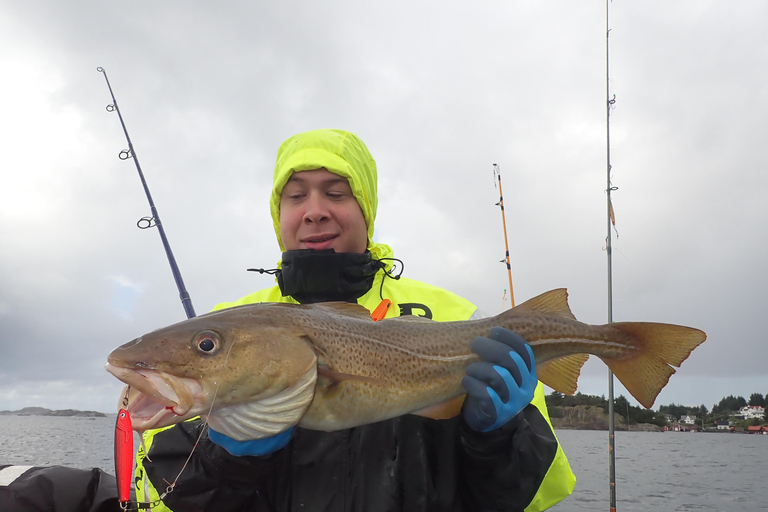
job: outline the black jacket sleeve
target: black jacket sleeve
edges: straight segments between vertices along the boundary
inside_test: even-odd
[[[466,509],[479,511],[494,510],[522,511],[534,498],[556,455],[558,443],[552,429],[536,407],[530,404],[518,415],[498,430],[486,433],[474,432],[463,420],[460,427],[463,449],[459,454],[461,495]]]

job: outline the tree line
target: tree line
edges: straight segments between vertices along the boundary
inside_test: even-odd
[[[713,425],[717,421],[724,421],[732,418],[735,412],[747,405],[767,407],[768,403],[768,396],[753,392],[748,400],[741,396],[729,395],[713,406],[711,411],[703,404],[696,406],[679,405],[674,403],[660,406],[658,411],[651,410],[631,405],[624,395],[614,398],[614,413],[621,415],[629,423],[649,423],[664,427],[667,423],[666,415],[671,415],[678,419],[684,416],[695,416],[699,425],[703,422],[707,425]],[[609,402],[605,397],[578,393],[572,396],[554,391],[545,397],[549,408],[576,406],[580,405],[601,407],[607,415]],[[744,425],[756,425],[763,424],[766,420],[753,419],[744,422]]]

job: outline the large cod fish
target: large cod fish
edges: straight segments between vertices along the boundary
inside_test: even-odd
[[[698,329],[667,324],[631,322],[589,326],[576,320],[568,307],[566,289],[549,291],[495,317],[470,321],[440,322],[409,316],[373,322],[365,308],[356,304],[330,303],[303,305],[268,303],[245,305],[202,315],[142,336],[112,351],[105,369],[127,384],[123,398],[132,417],[134,429],[139,431],[171,425],[199,415],[216,431],[241,441],[274,435],[296,424],[304,428],[329,431],[348,428],[411,413],[438,418],[456,415],[464,393],[461,383],[467,365],[480,359],[469,349],[472,338],[487,335],[490,328],[498,325],[515,331],[528,341],[535,355],[539,380],[557,391],[573,395],[582,365],[592,353],[604,361],[628,391],[648,409],[677,368],[707,336]]]

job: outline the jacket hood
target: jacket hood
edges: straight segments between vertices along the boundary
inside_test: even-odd
[[[280,235],[280,198],[283,188],[293,173],[324,168],[347,179],[361,209],[367,226],[368,248],[374,259],[392,258],[392,251],[389,246],[373,242],[374,223],[377,210],[377,174],[376,163],[362,140],[351,132],[333,129],[320,129],[294,135],[282,143],[278,150],[270,202],[270,209],[274,228],[281,251],[286,251]]]

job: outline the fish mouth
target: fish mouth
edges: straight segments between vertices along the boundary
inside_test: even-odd
[[[108,363],[105,370],[127,384],[118,407],[123,407],[130,413],[134,430],[141,432],[146,430],[165,427],[199,415],[205,410],[204,400],[205,394],[200,382],[193,379],[177,377],[161,371],[144,369],[138,370],[116,366]]]

